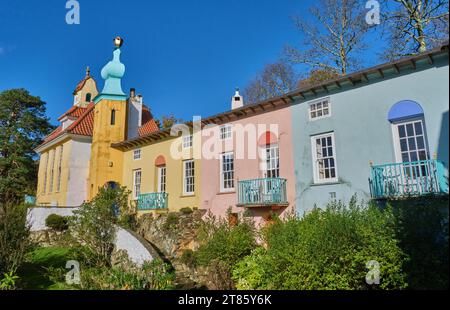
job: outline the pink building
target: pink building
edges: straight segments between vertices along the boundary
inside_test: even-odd
[[[203,120],[201,174],[201,193],[200,208],[209,210],[216,216],[227,217],[227,211],[231,209],[232,217],[244,212],[249,216],[253,217],[257,223],[262,224],[270,220],[271,213],[275,212],[281,215],[295,209],[295,181],[292,142],[291,115],[289,102],[281,99],[275,99],[252,105],[244,106],[242,97],[237,90],[232,100],[232,110]]]

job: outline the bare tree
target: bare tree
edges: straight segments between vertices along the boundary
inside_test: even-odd
[[[283,61],[279,61],[275,63],[266,65],[262,72],[245,88],[243,93],[245,100],[249,103],[254,103],[274,97],[279,96],[293,90],[296,86],[297,79],[294,71],[291,65]]]
[[[309,72],[305,78],[301,79],[298,83],[298,87],[300,88],[312,86],[338,77],[339,75],[336,71],[332,70],[320,69],[316,69],[318,70],[313,70]]]
[[[364,42],[365,36],[370,26],[366,23],[365,18],[366,13],[364,3],[358,0],[320,0],[319,4],[310,8],[310,12],[314,19],[314,22],[308,22],[304,19],[299,17],[294,17],[294,21],[304,38],[301,50],[291,46],[286,47],[286,52],[288,59],[294,63],[308,65],[314,70],[320,69],[328,71],[334,71],[340,74],[345,75],[351,70],[358,68],[359,61],[357,54],[366,48],[366,44]]]
[[[442,43],[443,41],[448,40],[448,33],[449,0],[385,0],[383,18],[385,27],[387,31],[389,39],[389,44],[387,52],[383,57],[392,60],[403,56],[421,53]]]

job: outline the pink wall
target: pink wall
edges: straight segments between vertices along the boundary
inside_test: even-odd
[[[260,160],[258,155],[256,159],[249,159],[249,153],[247,148],[243,159],[237,159],[237,138],[233,134],[233,141],[223,141],[223,151],[215,152],[216,154],[230,151],[234,151],[235,161],[234,171],[235,175],[235,191],[228,193],[220,193],[220,159],[206,159],[202,156],[201,175],[201,191],[200,208],[205,209],[209,209],[214,215],[225,217],[228,208],[232,206],[232,211],[237,213],[244,212],[246,208],[236,206],[237,200],[238,180],[255,179],[263,177],[260,167]],[[245,126],[249,124],[265,124],[268,131],[270,124],[278,124],[278,138],[280,165],[280,178],[287,178],[287,193],[289,206],[276,211],[281,214],[286,214],[286,211],[295,210],[295,181],[292,140],[291,119],[291,107],[284,107],[284,108],[241,119],[237,121],[226,123],[231,125],[240,124]],[[258,223],[264,223],[263,216],[271,211],[270,207],[253,207],[249,208],[254,219]],[[245,140],[249,147],[257,147],[259,138],[261,134],[256,133],[256,139],[246,137]],[[214,129],[205,129],[202,140],[203,146]]]

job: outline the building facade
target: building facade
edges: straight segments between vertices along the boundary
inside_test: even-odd
[[[355,193],[358,198],[367,201],[371,199],[395,198],[411,195],[424,195],[448,191],[448,134],[449,92],[448,47],[424,54],[375,67],[298,92],[301,96],[292,107],[297,206],[300,213],[307,211],[316,205],[322,207],[332,200],[341,200],[347,203]]]
[[[126,69],[120,61],[120,43],[113,52],[113,59],[102,69],[103,89],[99,94],[89,71],[74,92],[74,106],[59,119],[61,124],[36,150],[40,155],[37,205],[77,206],[93,198],[102,186],[126,186],[131,192],[129,200],[139,213],[178,211],[183,208],[197,208],[211,211],[215,216],[236,218],[239,214],[252,217],[259,223],[270,221],[273,213],[283,215],[295,210],[301,215],[315,206],[323,207],[331,201],[348,202],[354,194],[365,200],[448,193],[448,72],[448,44],[429,52],[382,65],[297,90],[291,93],[247,106],[238,90],[232,98],[230,111],[160,130],[143,100],[132,88],[128,97],[122,90],[121,81]]]

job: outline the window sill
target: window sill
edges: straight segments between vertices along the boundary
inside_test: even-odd
[[[217,195],[225,195],[230,194],[234,194],[237,192],[234,190],[230,190],[232,191],[221,191],[216,194]]]
[[[309,186],[318,186],[335,185],[344,184],[344,182],[340,181],[329,181],[329,182],[313,183]]]
[[[195,195],[195,193],[191,193],[193,194],[186,194],[180,195],[180,198],[185,198],[194,197]]]

